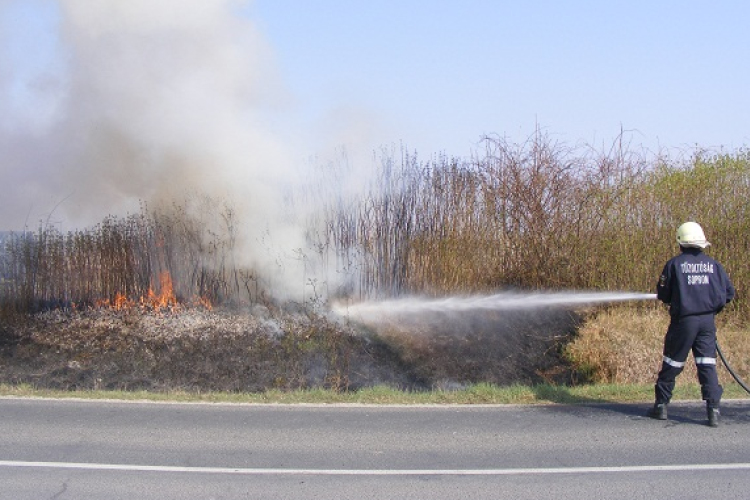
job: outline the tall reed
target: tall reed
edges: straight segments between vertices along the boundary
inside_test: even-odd
[[[653,291],[662,264],[678,250],[673,234],[681,221],[700,221],[714,245],[708,250],[726,266],[739,289],[750,277],[746,256],[750,243],[750,155],[747,150],[715,154],[702,151],[678,160],[631,152],[622,141],[615,141],[609,149],[571,148],[538,131],[520,144],[495,135],[484,138],[481,149],[469,160],[437,156],[425,162],[405,152],[384,151],[379,157],[378,176],[356,197],[336,192],[337,171],[324,181],[330,186],[317,211],[296,209],[298,222],[304,227],[308,247],[297,251],[306,271],[304,286],[325,297],[342,296],[359,299],[408,294],[436,295],[493,291],[506,288]],[[258,302],[277,294],[266,270],[238,265],[238,237],[244,221],[230,204],[194,195],[179,203],[152,209],[144,205],[139,213],[123,217],[106,216],[96,227],[62,234],[52,227],[19,233],[5,240],[0,266],[0,304],[3,310],[25,311],[62,305],[89,304],[123,295],[133,301],[163,286],[159,277],[168,272],[177,299],[185,302],[199,296],[213,303]],[[750,319],[750,305],[740,294],[729,310],[742,319]]]

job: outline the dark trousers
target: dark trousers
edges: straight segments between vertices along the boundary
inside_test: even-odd
[[[655,387],[655,397],[656,403],[667,403],[671,400],[676,378],[682,371],[691,349],[695,360],[698,377],[702,393],[702,398],[706,401],[708,406],[718,408],[723,389],[719,384],[716,368],[716,328],[713,314],[708,315],[688,316],[680,318],[672,318],[664,341],[663,362]]]

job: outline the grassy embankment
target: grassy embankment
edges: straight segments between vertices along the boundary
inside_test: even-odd
[[[746,151],[709,155],[699,151],[687,160],[652,159],[630,153],[617,144],[610,151],[577,153],[538,134],[521,146],[488,137],[484,153],[468,162],[438,158],[425,164],[403,154],[400,167],[395,158],[384,156],[381,175],[369,191],[355,200],[336,199],[320,214],[310,214],[306,221],[310,246],[300,250],[297,261],[309,264],[318,259],[328,274],[355,276],[341,289],[328,289],[328,276],[304,276],[312,290],[359,297],[406,294],[443,295],[513,289],[536,290],[652,290],[661,265],[677,251],[673,231],[683,220],[699,220],[714,245],[709,252],[726,266],[738,289],[738,299],[720,316],[720,340],[738,373],[747,378],[750,349],[743,339],[750,319],[750,302],[743,297],[743,284],[750,280],[746,256],[750,241],[750,156]],[[162,296],[168,284],[171,300],[264,304],[274,296],[273,280],[258,270],[239,268],[234,259],[240,224],[236,211],[222,205],[218,210],[188,205],[165,212],[145,212],[125,219],[109,218],[96,228],[64,235],[46,227],[12,242],[3,265],[0,312],[13,315],[55,305],[136,303],[155,293]],[[170,397],[224,398],[262,401],[307,400],[330,402],[431,402],[486,403],[555,401],[649,400],[668,317],[656,306],[604,309],[586,319],[565,351],[577,374],[573,384],[495,387],[466,374],[452,373],[468,390],[402,393],[378,387],[349,392],[337,388],[331,393],[312,388],[299,392],[292,387],[237,396],[188,394],[164,391]],[[692,366],[681,376],[678,397],[698,397]],[[742,397],[721,369],[728,397]],[[3,387],[4,392],[38,393],[24,385]]]

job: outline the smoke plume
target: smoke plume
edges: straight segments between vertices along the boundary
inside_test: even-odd
[[[285,104],[286,96],[272,63],[272,52],[248,15],[245,3],[231,0],[206,0],[201,2],[133,0],[61,0],[25,2],[6,1],[0,5],[3,26],[19,25],[13,17],[35,15],[31,7],[46,14],[40,21],[39,48],[13,56],[13,34],[0,38],[0,107],[0,169],[5,189],[0,202],[0,230],[35,229],[40,222],[59,224],[63,230],[93,225],[107,216],[137,212],[142,201],[153,207],[198,192],[239,208],[244,240],[250,250],[272,225],[285,248],[301,246],[301,231],[291,222],[276,219],[283,193],[297,177],[293,171],[289,145],[270,132],[268,117]],[[262,260],[262,255],[249,251],[248,260]]]

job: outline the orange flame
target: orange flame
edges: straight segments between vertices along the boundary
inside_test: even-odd
[[[110,308],[117,311],[127,310],[139,305],[143,308],[159,311],[163,309],[176,309],[180,307],[174,292],[173,282],[170,274],[167,270],[159,274],[159,294],[155,292],[152,285],[145,294],[137,302],[130,299],[122,292],[116,292],[114,299],[101,299],[93,301],[96,308]],[[200,306],[210,311],[213,307],[210,300],[204,296],[199,297],[194,297],[191,302],[193,306]]]
[[[212,304],[210,300],[210,299],[204,296],[199,296],[201,297],[195,297],[192,303],[196,306],[200,306],[204,308],[210,312],[213,308]]]
[[[147,293],[147,296],[141,299],[141,304],[157,310],[177,307],[178,305],[177,300],[174,294],[173,285],[170,273],[167,270],[159,274],[160,292],[158,295],[153,291],[153,287],[150,287]]]
[[[128,308],[132,306],[132,302],[122,293],[118,292],[112,302],[112,308],[119,311]]]

